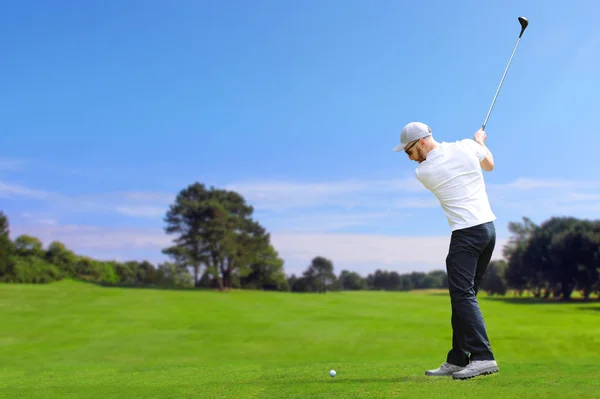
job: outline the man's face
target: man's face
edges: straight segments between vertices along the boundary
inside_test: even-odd
[[[408,156],[410,160],[418,162],[419,164],[426,159],[426,152],[421,139],[416,140],[410,143],[405,147],[405,151]]]

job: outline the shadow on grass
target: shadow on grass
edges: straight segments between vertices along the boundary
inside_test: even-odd
[[[589,311],[593,311],[600,312],[600,306],[586,307],[581,306],[577,308],[580,310]]]
[[[417,382],[421,382],[427,376],[400,376],[398,377],[374,378],[346,378],[336,381],[334,379],[333,383],[398,383]]]
[[[73,278],[73,281],[89,284],[104,288],[118,288],[135,289],[158,290],[181,291],[192,291],[194,292],[203,291],[207,292],[212,291],[218,292],[218,289],[203,287],[183,287],[179,286],[157,285],[144,285],[134,284],[110,283],[100,282],[78,278]]]
[[[510,304],[522,304],[526,305],[539,304],[563,304],[561,305],[577,304],[598,303],[600,302],[600,298],[594,297],[587,299],[580,297],[571,298],[567,300],[563,300],[560,298],[549,297],[551,298],[543,298],[531,296],[515,296],[511,294],[503,296],[497,295],[490,295],[485,292],[480,292],[477,296],[478,300],[492,301],[509,303]],[[432,292],[426,294],[429,296],[440,296],[449,297],[449,292]],[[585,307],[585,309],[589,309],[589,307]]]
[[[568,300],[563,300],[560,298],[551,298],[543,299],[545,298],[527,297],[517,297],[507,296],[503,297],[499,296],[489,296],[484,294],[477,297],[480,299],[484,299],[488,301],[492,301],[501,302],[512,304],[517,304],[532,305],[536,304],[547,305],[553,304],[560,305],[568,305],[590,303],[596,303],[600,302],[600,300],[596,298],[591,298],[586,300],[583,298],[572,298]]]
[[[201,286],[197,287],[187,287],[163,285],[156,285],[148,284],[144,285],[136,284],[111,283],[101,282],[79,278],[71,278],[71,280],[83,283],[94,285],[98,287],[107,288],[150,290],[183,291],[181,292],[213,292],[218,293],[241,292],[249,292],[253,291],[268,292],[274,292],[300,294],[324,295],[316,292],[296,292],[278,291],[274,289],[250,288],[243,288],[224,289],[221,291],[217,288]]]

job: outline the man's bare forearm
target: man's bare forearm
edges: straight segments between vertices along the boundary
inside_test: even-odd
[[[475,133],[474,137],[474,141],[476,142],[484,148],[486,153],[485,158],[480,162],[482,169],[489,172],[493,170],[495,165],[493,155],[489,148],[485,144],[487,137],[486,132],[481,129]]]

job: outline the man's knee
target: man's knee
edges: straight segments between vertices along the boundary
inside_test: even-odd
[[[475,277],[477,259],[468,253],[463,252],[449,254],[447,258],[447,269],[448,285],[451,297],[462,298],[466,298],[474,295],[474,286],[476,275]]]
[[[471,284],[467,285],[463,284],[458,285],[449,283],[449,293],[452,300],[458,300],[471,299],[475,297],[476,293],[473,285]]]

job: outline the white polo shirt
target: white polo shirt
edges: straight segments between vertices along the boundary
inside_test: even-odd
[[[486,191],[483,173],[480,163],[485,157],[485,148],[470,138],[450,143],[443,142],[436,148],[427,154],[427,159],[417,166],[415,171],[417,179],[437,197],[440,202],[452,231],[470,227],[495,220],[495,216],[491,209]]]

